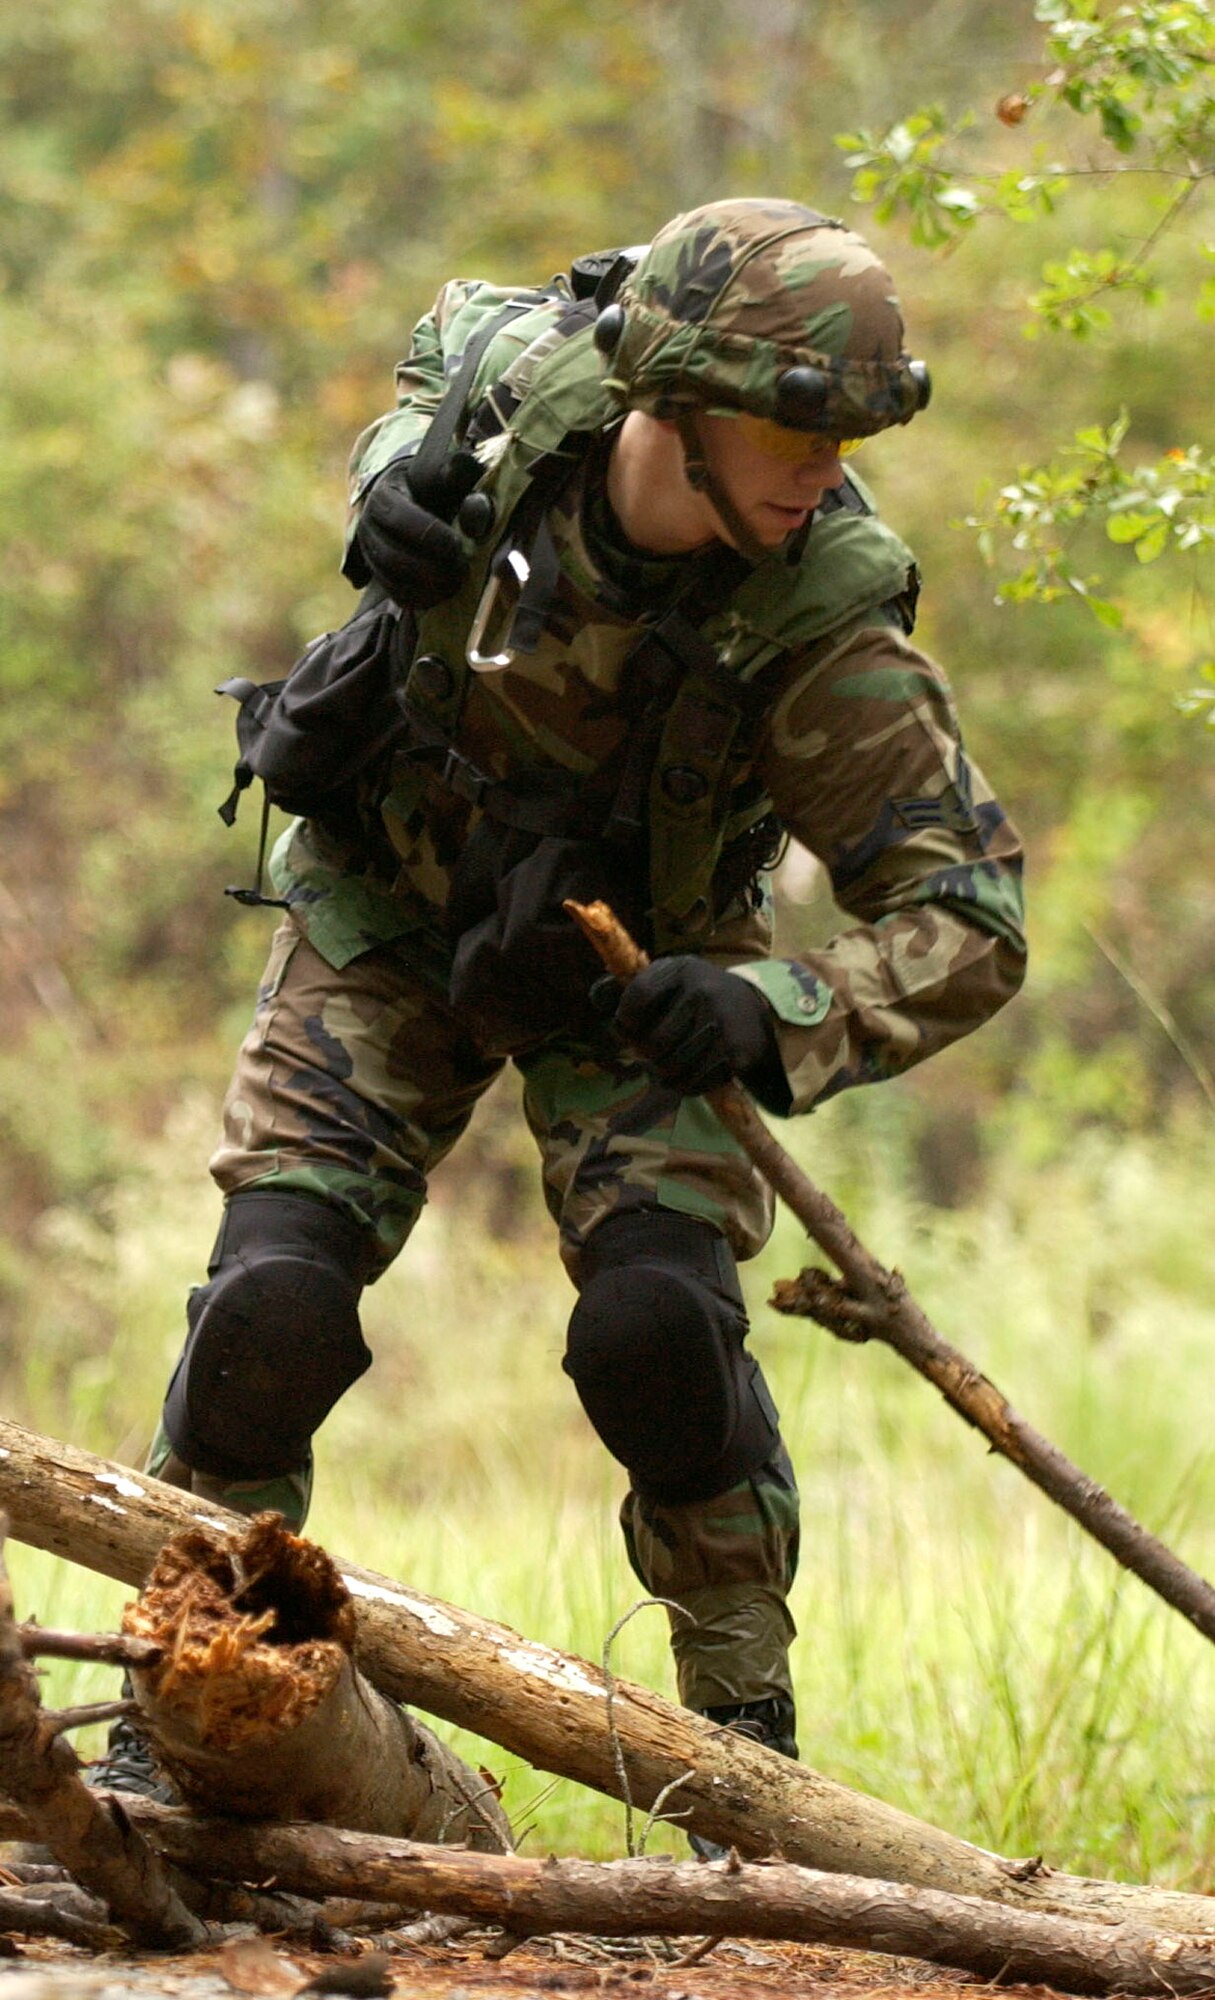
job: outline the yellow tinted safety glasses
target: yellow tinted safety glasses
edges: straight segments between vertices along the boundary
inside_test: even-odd
[[[857,438],[841,439],[821,433],[800,430],[740,411],[737,418],[741,432],[751,446],[765,455],[791,462],[806,461],[832,451],[844,457],[856,452],[866,440]]]

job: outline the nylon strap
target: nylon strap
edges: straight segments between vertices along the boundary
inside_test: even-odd
[[[428,494],[443,504],[446,497],[444,474],[449,470],[453,443],[464,416],[480,362],[494,339],[507,325],[544,299],[539,292],[514,298],[467,342],[458,368],[416,450],[411,455],[410,488],[422,505],[429,505]]]

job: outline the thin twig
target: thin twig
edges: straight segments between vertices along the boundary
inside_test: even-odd
[[[1098,280],[1086,290],[1069,298],[1066,302],[1069,306],[1084,305],[1108,290],[1116,289],[1143,265],[1162,233],[1169,228],[1196,192],[1201,175],[1188,177],[1164,213],[1138,246],[1127,262],[1119,265],[1107,276]]]
[[[659,1605],[687,1617],[691,1616],[684,1607],[662,1597],[647,1597],[637,1601],[612,1626],[604,1641],[601,1664],[605,1682],[606,1716],[614,1767],[624,1808],[626,1849],[630,1858],[636,1858],[638,1852],[634,1838],[633,1801],[620,1738],[615,1718],[615,1681],[610,1658],[612,1644],[625,1625],[642,1609]]]
[[[638,1856],[644,1856],[648,1839],[653,1826],[659,1819],[666,1801],[677,1789],[696,1775],[689,1769],[678,1774],[665,1785],[656,1796],[650,1808],[638,1842]],[[676,1818],[687,1818],[693,1808],[689,1807],[674,1815],[667,1815],[663,1823],[672,1824]]]
[[[73,990],[61,965],[47,949],[41,931],[4,882],[0,880],[0,939],[7,943],[34,996],[70,1040],[95,1043],[100,1037],[96,1025],[85,1011]]]
[[[17,1627],[17,1635],[24,1657],[30,1659],[42,1657],[134,1667],[150,1666],[160,1659],[163,1650],[153,1641],[119,1634],[88,1634],[45,1629],[30,1620]]]
[[[913,1299],[900,1273],[886,1269],[856,1236],[842,1211],[820,1190],[769,1130],[740,1082],[732,1080],[706,1093],[706,1101],[763,1177],[841,1272],[848,1294],[873,1313],[871,1330],[934,1384],[963,1419],[981,1431],[993,1446],[1130,1570],[1215,1643],[1215,1586],[1186,1564],[1015,1411],[995,1385],[939,1333]],[[564,905],[617,977],[628,977],[647,961],[607,904]],[[780,1310],[814,1317],[825,1274],[813,1268],[802,1279],[779,1284],[772,1302]],[[828,1318],[832,1332],[843,1330]]]
[[[437,1844],[442,1844],[453,1822],[462,1811],[471,1812],[492,1837],[497,1852],[512,1852],[515,1844],[507,1840],[501,1829],[485,1810],[482,1801],[490,1797],[500,1800],[500,1788],[497,1782],[487,1782],[481,1789],[474,1791],[467,1786],[460,1773],[453,1770],[448,1775],[457,1796],[448,1809],[434,1838]]]
[[[1196,1048],[1179,1026],[1167,1005],[1146,986],[1129,963],[1110,942],[1087,923],[1082,927],[1092,942],[1158,1024],[1188,1069],[1211,1109],[1215,1112],[1215,1078]]]
[[[684,1968],[702,1962],[724,1941],[720,1935],[712,1935],[703,1939],[695,1946],[683,1955],[675,1959],[674,1964],[675,1968]]]
[[[44,1711],[53,1734],[57,1736],[74,1729],[139,1714],[139,1703],[131,1697],[108,1702],[94,1703],[56,1711]]]

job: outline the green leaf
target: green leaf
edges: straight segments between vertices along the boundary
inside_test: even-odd
[[[1138,513],[1111,513],[1106,523],[1106,533],[1109,540],[1116,544],[1127,544],[1136,542],[1148,532],[1152,525],[1151,517]]]
[[[1138,560],[1144,564],[1154,561],[1163,553],[1168,543],[1170,531],[1168,521],[1161,520],[1151,527],[1135,544],[1135,553]]]
[[[1122,628],[1124,621],[1122,611],[1112,602],[1095,597],[1090,594],[1087,599],[1089,608],[1101,624],[1110,629],[1118,630]]]
[[[1128,153],[1133,150],[1142,124],[1142,119],[1115,100],[1106,98],[1101,105],[1100,118],[1103,134],[1120,152]]]

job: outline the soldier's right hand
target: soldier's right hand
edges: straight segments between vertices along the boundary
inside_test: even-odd
[[[402,608],[425,610],[453,594],[460,586],[468,570],[468,559],[456,530],[413,498],[409,483],[409,461],[400,459],[389,464],[365,493],[354,536],[371,574]]]

